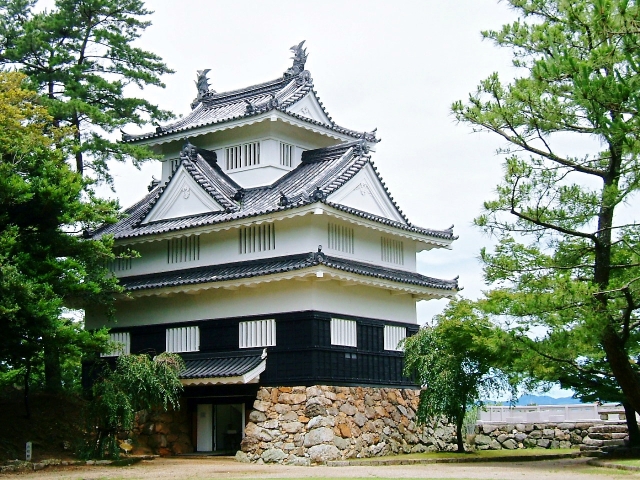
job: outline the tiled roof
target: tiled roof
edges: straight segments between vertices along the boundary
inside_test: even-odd
[[[262,351],[257,352],[252,351],[244,353],[237,352],[227,353],[184,355],[185,368],[178,374],[181,379],[190,379],[220,377],[227,377],[242,376],[258,367],[263,360],[263,355]]]
[[[151,191],[145,198],[125,211],[127,217],[115,224],[104,226],[93,233],[97,237],[107,234],[113,234],[116,239],[127,239],[206,226],[298,208],[317,202],[322,202],[341,211],[392,227],[419,234],[449,240],[455,239],[451,230],[444,231],[425,229],[411,225],[396,205],[396,207],[404,222],[395,221],[329,202],[325,199],[352,178],[371,161],[364,141],[360,140],[331,147],[323,148],[304,152],[301,164],[271,185],[243,190],[211,159],[211,153],[187,144],[181,154],[181,161],[188,173],[226,210],[185,217],[142,223],[168,185],[160,186]]]
[[[373,278],[428,288],[450,291],[458,291],[457,279],[451,280],[445,280],[429,277],[413,272],[389,268],[352,260],[330,256],[317,252],[311,253],[209,266],[199,267],[189,269],[120,278],[120,283],[128,291],[134,291],[235,280],[263,276],[300,270],[321,265],[333,269]]]
[[[280,111],[305,122],[322,126],[333,131],[355,138],[363,138],[370,142],[377,142],[375,131],[368,133],[351,130],[335,124],[322,104],[313,87],[313,82],[308,71],[306,70],[295,76],[286,74],[282,77],[271,81],[237,90],[220,93],[210,91],[204,95],[201,101],[190,113],[173,123],[157,127],[155,131],[137,135],[123,134],[123,141],[130,142],[157,138],[206,126],[223,123],[243,118],[250,118],[274,110]],[[315,96],[328,119],[329,123],[320,122],[288,111],[289,107],[308,95]]]

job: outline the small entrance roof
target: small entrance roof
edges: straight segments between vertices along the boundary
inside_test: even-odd
[[[185,358],[185,367],[179,374],[183,386],[196,386],[226,384],[241,384],[258,383],[261,374],[266,368],[266,349],[261,352],[257,351],[205,354],[193,355]]]

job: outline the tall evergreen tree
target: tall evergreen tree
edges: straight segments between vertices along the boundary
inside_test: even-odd
[[[66,150],[72,147],[73,129],[52,127],[52,119],[37,94],[22,87],[26,80],[23,74],[0,72],[0,365],[10,365],[14,371],[19,370],[24,379],[26,400],[32,371],[41,362],[50,342],[55,342],[55,349],[70,348],[73,342],[84,341],[76,335],[69,335],[68,321],[62,319],[63,307],[70,305],[81,307],[88,302],[102,304],[108,311],[112,298],[121,288],[105,266],[112,257],[112,239],[92,240],[82,238],[81,232],[117,218],[118,203],[98,199],[92,194],[91,182],[70,168],[66,161]]]
[[[112,182],[107,161],[133,159],[134,165],[151,157],[148,148],[117,142],[112,134],[127,124],[140,125],[169,118],[170,114],[144,99],[130,95],[132,85],[142,88],[149,86],[165,87],[159,76],[172,72],[157,55],[134,46],[134,42],[151,23],[145,19],[151,13],[141,0],[56,0],[54,9],[35,12],[36,0],[0,0],[0,65],[16,67],[27,75],[35,88],[46,97],[49,110],[58,126],[73,125],[76,144],[73,153],[76,170],[82,174],[91,169],[95,178]]]
[[[574,379],[613,375],[625,402],[640,413],[640,378],[636,360],[640,336],[640,231],[634,211],[623,206],[635,202],[640,180],[640,34],[640,11],[637,0],[508,0],[521,19],[496,31],[483,32],[484,37],[514,52],[514,64],[524,75],[505,85],[495,73],[483,81],[466,102],[456,102],[452,109],[458,119],[478,130],[496,133],[507,145],[499,151],[505,155],[505,175],[497,191],[497,198],[485,203],[485,212],[476,221],[479,226],[498,237],[499,242],[494,252],[482,251],[486,278],[495,288],[488,294],[493,313],[507,316],[523,335],[536,326],[539,339],[530,345],[538,353],[539,368],[567,366]],[[598,369],[599,361],[606,361],[606,368]]]

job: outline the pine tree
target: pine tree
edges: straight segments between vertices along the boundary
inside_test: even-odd
[[[536,349],[540,368],[554,369],[561,365],[592,379],[611,372],[625,401],[640,413],[640,378],[636,360],[640,336],[640,230],[633,211],[622,209],[627,202],[633,204],[640,182],[640,34],[640,10],[636,0],[508,0],[521,19],[496,31],[483,32],[484,37],[514,52],[514,64],[523,75],[505,85],[496,73],[484,80],[466,102],[456,102],[452,109],[458,120],[478,130],[495,133],[507,144],[499,152],[505,155],[505,175],[497,190],[497,198],[484,203],[485,212],[475,222],[500,241],[494,251],[482,250],[486,280],[495,287],[488,295],[494,315],[503,315],[521,335],[537,335],[539,339],[530,346]],[[606,369],[597,369],[599,361],[606,361]]]
[[[142,89],[148,86],[164,87],[160,76],[172,72],[157,55],[134,46],[134,42],[151,23],[144,19],[151,13],[141,0],[56,0],[54,9],[34,13],[35,0],[0,0],[0,65],[16,67],[28,76],[34,88],[42,94],[57,126],[74,126],[75,146],[73,153],[76,171],[82,174],[92,172],[95,179],[112,182],[107,161],[132,159],[135,165],[153,156],[147,148],[115,141],[113,134],[127,124],[141,125],[170,118],[171,114],[142,98],[131,96],[131,85]]]
[[[112,257],[112,239],[95,240],[83,239],[81,232],[103,223],[115,221],[119,212],[117,203],[96,198],[91,189],[92,182],[71,169],[66,162],[67,150],[72,147],[73,132],[71,128],[52,127],[52,119],[36,94],[23,88],[26,78],[21,74],[0,72],[0,365],[10,365],[14,372],[18,371],[24,380],[26,401],[32,372],[41,364],[45,351],[53,345],[57,350],[70,348],[74,342],[87,340],[70,334],[67,327],[69,321],[62,318],[63,308],[70,305],[81,307],[88,302],[101,305],[109,312],[113,297],[121,288],[105,266]]]

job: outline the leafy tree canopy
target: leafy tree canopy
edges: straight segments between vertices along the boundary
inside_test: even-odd
[[[640,152],[640,10],[633,0],[508,0],[521,18],[497,31],[482,32],[485,38],[513,51],[513,63],[523,75],[506,84],[495,74],[484,80],[466,102],[458,101],[451,107],[458,120],[478,130],[496,133],[506,144],[499,152],[505,155],[504,176],[497,189],[497,197],[484,203],[484,212],[475,223],[499,239],[496,249],[482,251],[486,280],[494,287],[487,295],[489,313],[501,315],[529,353],[530,371],[542,378],[554,377],[588,388],[588,383],[614,377],[606,386],[621,389],[620,396],[640,413],[640,381],[636,359],[639,353],[640,301],[640,232],[633,208],[640,179],[638,156]],[[529,342],[527,335],[537,338]]]
[[[98,241],[83,239],[80,233],[105,222],[115,221],[118,204],[97,199],[92,193],[91,182],[69,168],[65,159],[72,130],[52,126],[51,118],[36,93],[24,89],[25,75],[18,73],[0,72],[0,365],[21,371],[27,387],[32,370],[38,366],[46,349],[54,342],[66,352],[92,343],[91,336],[79,333],[70,320],[63,319],[61,315],[65,306],[73,305],[80,306],[88,302],[102,305],[109,311],[113,295],[122,290],[106,267],[107,261],[113,259],[111,238]]]
[[[462,430],[465,414],[473,407],[481,404],[481,399],[507,387],[507,378],[493,366],[500,364],[503,353],[500,349],[502,333],[494,325],[475,308],[475,304],[469,300],[459,299],[451,302],[442,313],[434,318],[435,325],[422,328],[417,334],[405,340],[405,375],[414,377],[422,387],[417,414],[418,421],[422,423],[444,416],[456,423],[458,452],[464,452],[464,439]]]
[[[78,173],[93,170],[96,179],[111,182],[107,161],[113,159],[121,161],[131,158],[135,164],[153,156],[147,148],[114,141],[112,133],[130,123],[138,125],[169,118],[171,114],[142,98],[131,96],[129,87],[164,86],[160,79],[160,75],[172,72],[157,55],[134,46],[134,42],[151,23],[145,19],[150,13],[141,0],[56,0],[54,9],[35,12],[36,0],[0,0],[0,65],[16,67],[26,74],[35,89],[45,96],[47,106],[57,126],[74,126],[75,145],[72,151]]]

